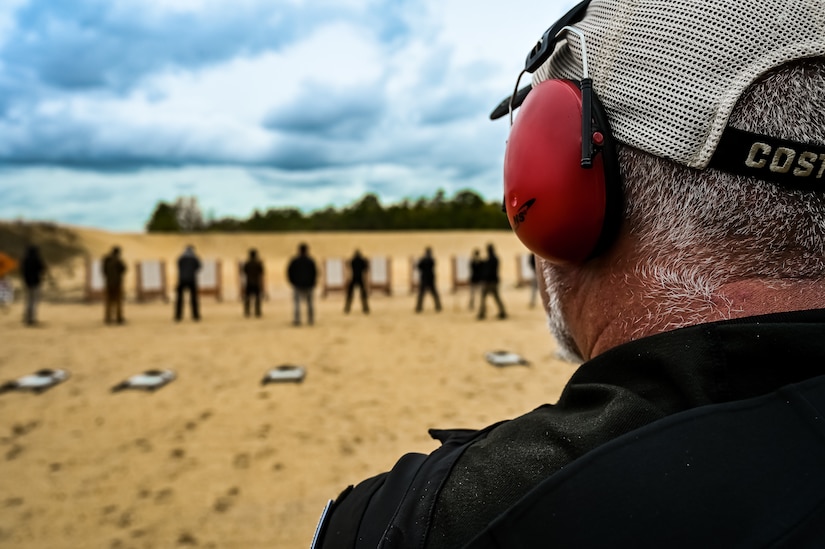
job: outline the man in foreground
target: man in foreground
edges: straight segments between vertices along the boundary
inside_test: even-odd
[[[583,361],[556,403],[479,431],[431,431],[444,444],[430,455],[405,455],[389,473],[369,479],[340,495],[317,533],[318,547],[815,547],[824,543],[825,375],[825,67],[825,25],[821,0],[749,0],[735,3],[597,0],[581,3],[529,53],[526,70],[533,73],[533,86],[512,127],[505,160],[505,207],[518,237],[539,256],[537,270],[551,330],[567,355]],[[516,108],[523,93],[505,105]]]

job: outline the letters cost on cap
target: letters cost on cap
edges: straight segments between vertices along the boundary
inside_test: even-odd
[[[745,165],[754,169],[767,169],[775,173],[790,173],[794,176],[802,178],[813,176],[820,180],[825,172],[825,153],[818,153],[804,150],[798,151],[788,147],[778,147],[774,150],[769,144],[761,142],[754,142],[745,161]]]

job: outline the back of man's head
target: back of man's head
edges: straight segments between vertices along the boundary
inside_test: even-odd
[[[695,323],[793,309],[825,307],[825,142],[825,25],[821,0],[754,0],[714,3],[698,0],[594,0],[580,4],[581,10],[554,44],[545,34],[543,47],[550,45],[548,57],[533,68],[533,86],[522,114],[529,115],[528,101],[540,101],[539,87],[549,80],[592,78],[595,111],[602,105],[607,121],[593,129],[598,158],[604,130],[615,144],[616,166],[613,191],[616,227],[608,227],[608,206],[599,248],[583,253],[584,259],[543,261],[541,271],[554,334],[585,357],[627,340]],[[508,180],[507,162],[523,151],[514,149],[521,121],[516,117],[505,163],[505,193],[522,183]],[[572,317],[595,306],[616,320]],[[517,234],[524,221],[534,200],[515,212]],[[541,43],[527,57],[541,53]]]
[[[697,170],[621,144],[618,151],[624,180],[626,229],[638,246],[639,263],[637,269],[648,284],[652,297],[660,300],[662,307],[673,308],[686,298],[705,301],[709,308],[724,306],[712,299],[722,285],[750,279],[787,283],[804,279],[822,281],[825,277],[825,177],[820,191],[800,190],[714,169]],[[729,120],[729,125],[743,130],[806,143],[825,144],[825,58],[812,58],[788,63],[773,69],[751,85],[738,101]],[[825,158],[819,158],[814,168],[820,170]],[[732,303],[735,308],[748,305]]]

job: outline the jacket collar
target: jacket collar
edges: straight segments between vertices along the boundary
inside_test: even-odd
[[[707,404],[742,399],[770,392],[782,386],[825,374],[825,309],[772,314],[697,325],[655,335],[616,347],[581,365],[568,384],[565,394],[572,388],[596,383],[621,386],[641,396],[666,413]]]

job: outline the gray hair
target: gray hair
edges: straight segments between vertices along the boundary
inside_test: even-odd
[[[670,317],[673,322],[672,328],[699,322],[711,312],[728,319],[734,311],[730,303],[720,305],[717,291],[724,283],[756,278],[780,285],[792,279],[822,279],[825,275],[825,192],[807,192],[782,188],[773,184],[713,170],[695,170],[620,144],[618,150],[624,185],[626,229],[641,248],[636,274],[646,283],[654,309],[647,313],[652,317]],[[803,142],[825,144],[825,58],[794,61],[772,71],[750,86],[740,99],[729,120],[729,125],[745,130]]]

